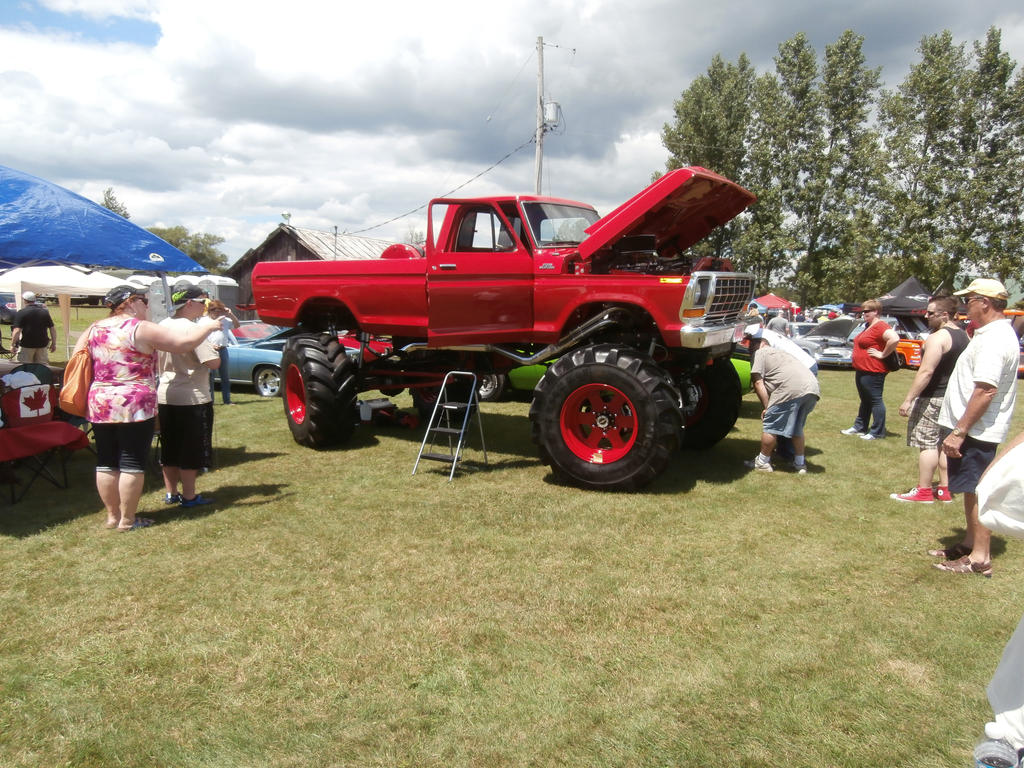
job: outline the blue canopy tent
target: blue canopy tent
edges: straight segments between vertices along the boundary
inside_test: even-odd
[[[0,272],[13,267],[53,264],[74,264],[97,268],[121,268],[159,273],[162,281],[165,311],[169,314],[166,272],[187,273],[208,271],[178,249],[119,215],[83,197],[53,183],[11,168],[0,166]],[[67,335],[69,298],[66,294],[60,297],[65,330]],[[16,298],[20,306],[21,298],[19,294]]]
[[[102,268],[118,267],[151,272],[203,272],[207,270],[173,246],[117,214],[60,186],[23,172],[0,165],[0,268],[43,263],[71,263]]]

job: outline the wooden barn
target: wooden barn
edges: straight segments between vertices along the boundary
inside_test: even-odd
[[[251,276],[255,264],[262,261],[332,260],[377,259],[391,241],[297,227],[282,223],[257,247],[248,251],[224,272],[238,283],[238,304],[243,306],[253,303]]]

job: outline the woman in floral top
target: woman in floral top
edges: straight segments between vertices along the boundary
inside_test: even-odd
[[[155,350],[182,353],[192,350],[220,325],[213,319],[203,318],[185,332],[169,329],[147,320],[148,299],[143,288],[124,285],[111,290],[103,301],[111,310],[110,316],[94,323],[78,340],[75,351],[88,345],[93,365],[93,378],[88,397],[88,417],[93,426],[97,451],[96,485],[107,512],[106,527],[123,531],[150,525],[152,520],[135,517],[143,488],[145,468],[154,431],[157,402],[155,367]]]

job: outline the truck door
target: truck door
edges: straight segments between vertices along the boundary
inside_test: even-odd
[[[432,341],[455,344],[507,340],[520,340],[527,338],[533,327],[533,265],[531,256],[495,209],[488,205],[466,205],[458,210],[451,226],[442,234],[446,239],[428,254],[427,277],[429,336]]]

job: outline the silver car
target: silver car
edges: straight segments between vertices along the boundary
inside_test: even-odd
[[[841,317],[821,323],[804,335],[794,339],[794,342],[811,355],[820,367],[852,368],[853,339],[862,323],[854,318]]]

